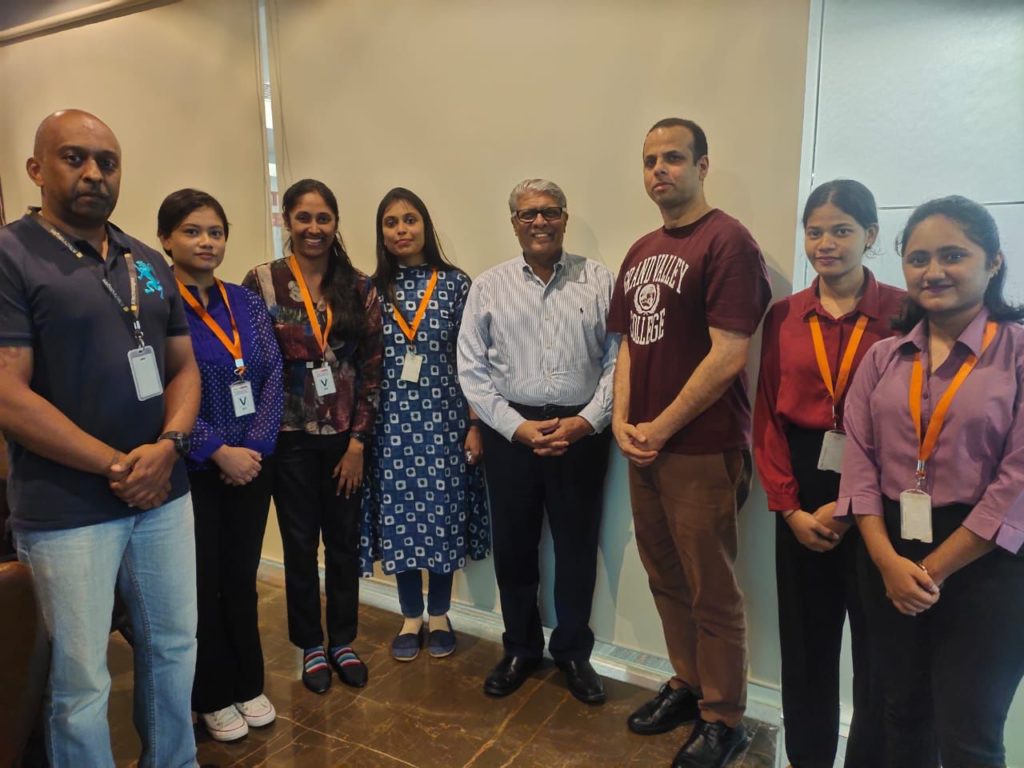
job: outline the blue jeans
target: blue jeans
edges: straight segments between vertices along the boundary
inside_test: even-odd
[[[48,754],[52,768],[114,768],[106,710],[111,684],[106,662],[115,584],[127,606],[134,633],[134,722],[142,744],[139,768],[177,768],[196,765],[196,750],[191,718],[190,697],[196,657],[196,577],[192,503],[189,494],[155,509],[105,523],[70,529],[20,532],[17,536],[18,559],[30,566],[52,645],[51,669],[44,710]]]
[[[421,617],[424,609],[424,603],[422,591],[422,576],[419,568],[397,573],[396,580],[400,606],[403,616],[410,618]],[[429,616],[442,616],[449,612],[450,607],[454,573],[444,574],[428,572],[428,591],[427,608]]]

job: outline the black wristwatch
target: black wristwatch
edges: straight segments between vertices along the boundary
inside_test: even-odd
[[[159,435],[158,440],[171,440],[177,453],[182,456],[186,456],[190,450],[191,446],[191,435],[180,431],[169,431]]]

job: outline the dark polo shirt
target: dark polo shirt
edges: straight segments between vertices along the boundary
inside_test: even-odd
[[[187,322],[171,271],[160,254],[110,224],[107,262],[85,241],[73,242],[86,257],[79,259],[28,215],[0,230],[0,346],[33,348],[32,390],[54,405],[82,430],[124,452],[157,439],[164,424],[164,397],[138,401],[126,353],[135,347],[129,315],[122,310],[100,281],[104,274],[126,304],[131,293],[124,254],[130,251],[138,266],[141,322],[146,343],[154,348],[161,375],[166,383],[165,357],[167,336],[188,335]],[[112,494],[105,477],[72,469],[34,454],[11,441],[11,475],[8,491],[14,531],[70,528],[99,523],[137,513]],[[181,460],[174,466],[169,502],[188,492],[188,479]]]

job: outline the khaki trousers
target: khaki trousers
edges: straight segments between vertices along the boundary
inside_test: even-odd
[[[647,468],[628,467],[634,524],[640,557],[648,574],[649,584],[661,621],[674,673],[673,687],[686,686],[700,697],[701,718],[710,722],[722,722],[731,727],[739,723],[745,710],[747,662],[743,598],[736,579],[734,565],[737,553],[737,513],[749,492],[751,475],[750,453],[733,449],[724,453],[697,455],[663,453]]]

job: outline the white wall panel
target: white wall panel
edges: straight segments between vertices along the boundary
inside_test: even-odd
[[[880,205],[912,205],[931,197],[957,193],[985,202],[1024,201],[1024,4],[1018,0],[825,0],[814,166],[816,183],[843,176],[861,179],[873,189]]]

